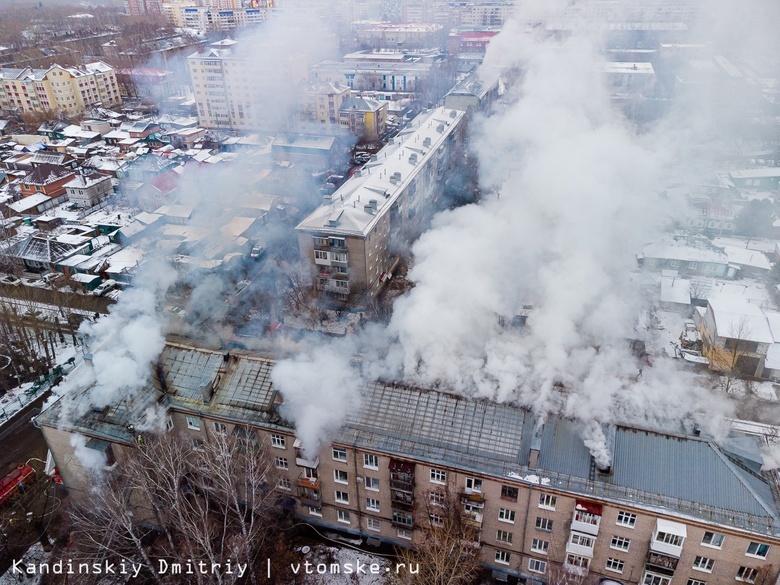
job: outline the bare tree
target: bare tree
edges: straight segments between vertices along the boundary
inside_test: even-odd
[[[108,478],[94,489],[89,504],[76,506],[71,511],[71,542],[69,556],[82,562],[124,561],[142,567],[141,576],[149,583],[196,583],[200,585],[289,581],[289,569],[281,532],[283,508],[276,504],[280,494],[275,491],[279,479],[267,447],[256,444],[252,431],[245,431],[239,436],[214,431],[201,445],[180,437],[165,435],[141,439],[133,454],[111,471]],[[161,569],[179,564],[185,567],[190,559],[194,562],[206,562],[209,571],[172,575]],[[266,561],[269,557],[274,565],[271,580],[267,580]],[[83,583],[98,582],[101,576],[82,575]],[[229,560],[232,565],[232,573],[225,570]],[[246,568],[244,573],[237,570],[239,563]]]
[[[397,575],[397,582],[401,585],[423,583],[430,585],[467,585],[476,582],[482,570],[478,555],[480,532],[478,514],[466,511],[459,495],[450,492],[446,490],[427,501],[414,520],[422,527],[419,531],[422,537],[412,548],[398,550],[399,563],[403,563],[407,570]],[[410,568],[420,572],[411,573]]]
[[[728,394],[733,390],[735,380],[741,377],[740,366],[740,360],[745,354],[750,352],[755,343],[750,341],[751,330],[746,317],[742,316],[741,318],[731,323],[727,331],[723,336],[725,340],[722,348],[714,347],[711,352],[710,362],[713,369],[722,373],[720,384],[721,388]]]

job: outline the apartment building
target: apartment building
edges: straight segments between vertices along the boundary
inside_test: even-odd
[[[456,110],[439,108],[419,115],[407,127],[334,193],[323,197],[323,203],[296,227],[302,261],[316,276],[316,288],[327,303],[346,306],[363,306],[379,293],[399,261],[399,242],[408,242],[428,217],[447,182],[447,170],[462,163],[461,144],[464,112]]]
[[[488,2],[471,2],[460,5],[460,25],[470,27],[500,27],[504,25],[505,21],[511,17],[515,8],[515,3],[511,1],[492,1]]]
[[[431,75],[432,71],[438,64],[430,62],[415,62],[389,63],[369,62],[362,60],[346,60],[342,62],[332,61],[324,61],[311,67],[309,73],[310,80],[317,82],[326,82],[345,85],[353,90],[372,91],[415,92]]]
[[[114,69],[106,63],[100,61],[73,67],[62,67],[56,64],[46,69],[0,69],[0,110],[10,113],[60,113],[67,116],[72,116],[96,105],[111,107],[121,104],[121,99]]]
[[[356,38],[360,45],[375,48],[427,48],[441,46],[445,37],[442,25],[438,24],[402,24],[380,23],[357,24]]]
[[[347,97],[339,109],[339,120],[342,130],[347,131],[362,140],[377,140],[386,132],[387,112],[388,108],[387,103],[365,97]]]
[[[199,125],[208,128],[222,128],[240,130],[278,130],[286,127],[288,119],[287,100],[291,100],[296,87],[308,76],[303,56],[285,55],[272,61],[258,59],[256,55],[240,52],[237,41],[226,39],[211,44],[206,48],[190,55],[187,60],[196,103]]]
[[[321,133],[334,135],[342,132],[339,118],[339,111],[345,99],[349,98],[350,92],[349,87],[336,83],[325,82],[321,83],[307,83],[299,89],[298,124],[300,132],[309,133]]]
[[[574,421],[550,416],[543,424],[529,411],[512,405],[470,399],[447,392],[380,383],[366,384],[360,405],[344,413],[344,425],[318,454],[308,453],[277,409],[284,401],[269,382],[274,362],[257,355],[208,350],[167,343],[151,372],[149,386],[135,397],[101,410],[77,408],[90,390],[74,396],[77,418],[61,419],[62,401],[56,402],[36,418],[72,498],[88,498],[88,479],[71,442],[73,432],[87,436],[86,448],[105,453],[109,462],[122,459],[137,445],[133,427],[152,404],[167,407],[167,430],[201,442],[216,432],[254,437],[267,447],[281,476],[276,489],[294,505],[297,514],[308,522],[357,537],[400,546],[412,545],[423,537],[420,528],[441,522],[437,506],[453,495],[479,532],[474,550],[496,578],[517,577],[521,583],[545,583],[558,569],[611,579],[625,585],[710,585],[741,582],[768,585],[777,579],[780,560],[780,535],[777,472],[761,471],[760,439],[747,435],[734,435],[718,444],[698,434],[673,434],[617,425],[603,427],[612,464],[599,467],[583,443],[581,427]]]

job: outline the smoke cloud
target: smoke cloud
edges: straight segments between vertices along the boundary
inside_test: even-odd
[[[641,129],[622,115],[611,102],[602,69],[599,39],[588,34],[554,35],[528,23],[544,18],[552,4],[523,4],[522,17],[508,23],[491,44],[482,71],[487,80],[499,70],[519,72],[498,113],[475,120],[471,146],[479,161],[481,187],[496,189],[497,197],[437,215],[430,230],[413,245],[414,264],[408,275],[415,287],[396,301],[389,327],[356,337],[352,350],[364,353],[363,378],[388,377],[422,385],[441,386],[464,393],[531,407],[541,420],[553,413],[582,421],[582,437],[599,465],[608,467],[611,457],[601,424],[620,422],[673,430],[690,429],[695,419],[714,432],[713,418],[731,411],[727,402],[665,360],[649,365],[631,353],[629,340],[645,335],[634,328],[643,303],[628,279],[643,245],[664,229],[676,204],[659,195],[670,180],[689,173],[684,164],[695,149],[685,128],[672,132],[663,120],[653,128]],[[302,368],[324,358],[311,356],[307,362],[280,363],[273,380],[282,393],[301,390]],[[332,354],[332,346],[314,349],[314,356]],[[336,412],[352,407],[347,401],[329,406]],[[317,393],[322,385],[313,382],[308,388],[309,397]]]
[[[104,454],[94,449],[88,448],[86,445],[87,440],[85,436],[80,434],[75,433],[70,436],[70,443],[74,448],[74,456],[84,468],[91,472],[96,472],[101,471],[103,467],[108,463]]]

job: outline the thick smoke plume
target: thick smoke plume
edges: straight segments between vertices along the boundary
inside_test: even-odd
[[[358,337],[352,350],[364,353],[364,379],[385,376],[532,407],[541,419],[553,413],[582,420],[582,435],[598,464],[608,467],[611,457],[601,424],[623,422],[677,430],[695,420],[728,411],[727,405],[689,377],[659,362],[652,368],[631,354],[629,340],[638,337],[634,324],[642,306],[628,279],[641,247],[665,226],[671,204],[660,195],[686,148],[675,134],[637,131],[613,106],[603,77],[597,39],[575,33],[564,39],[525,24],[545,17],[527,12],[532,8],[524,4],[522,17],[512,22],[492,41],[482,72],[487,78],[497,70],[521,71],[501,111],[476,121],[476,136],[470,145],[479,158],[482,186],[496,189],[497,197],[440,214],[413,247],[414,265],[408,276],[415,288],[396,302],[389,327]],[[300,370],[319,359],[278,366],[273,380],[284,394],[303,404],[308,396],[337,390],[317,380],[307,387],[290,383],[308,377]],[[348,402],[330,406],[335,412],[351,408]]]
[[[150,261],[142,266],[135,278],[135,285],[127,290],[110,310],[109,314],[92,322],[86,322],[79,330],[85,341],[85,354],[90,357],[68,379],[58,393],[64,394],[63,423],[67,422],[71,416],[83,414],[91,407],[102,408],[133,397],[150,382],[151,364],[156,360],[163,348],[165,340],[164,329],[165,321],[162,315],[160,301],[175,278],[175,273],[170,267],[159,261]],[[74,390],[89,388],[88,393],[82,395]]]

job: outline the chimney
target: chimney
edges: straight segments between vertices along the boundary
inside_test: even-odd
[[[541,444],[541,429],[539,429],[532,439],[530,448],[528,465],[529,469],[537,469],[540,452]]]
[[[199,389],[204,402],[209,403],[213,395],[213,385],[211,379],[210,381],[199,383]]]

